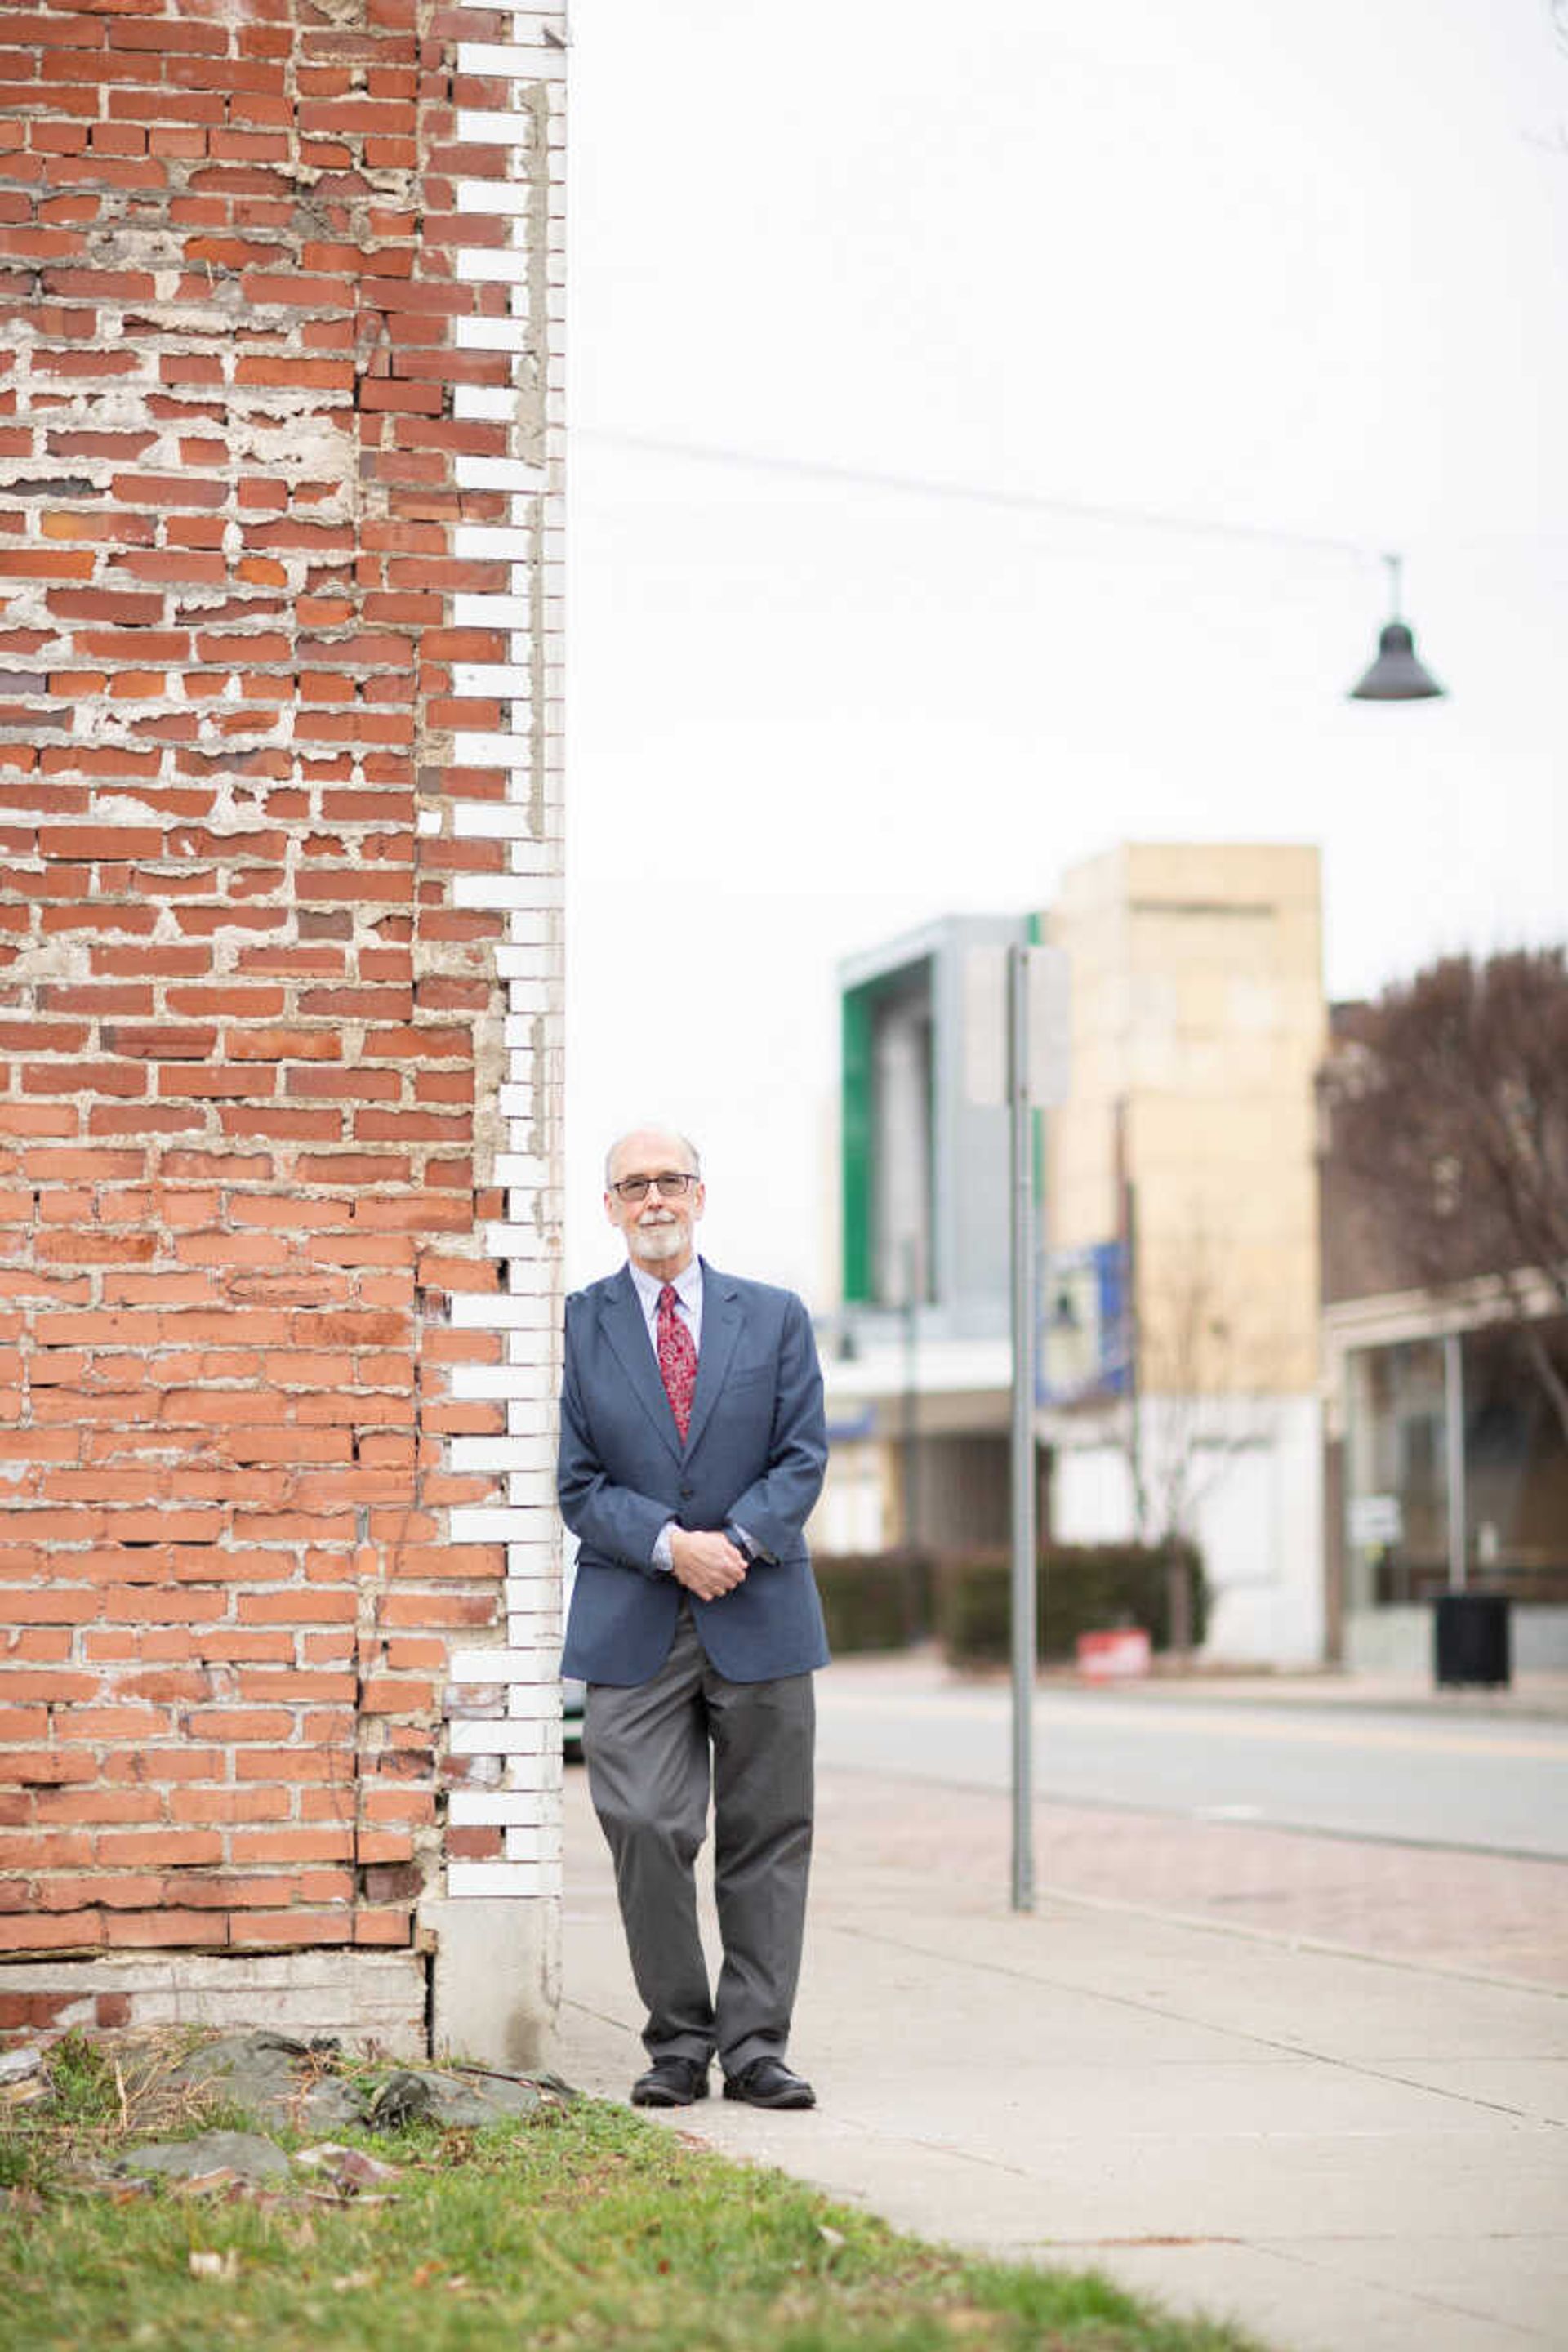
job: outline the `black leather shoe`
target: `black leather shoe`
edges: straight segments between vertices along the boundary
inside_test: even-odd
[[[630,2095],[633,2105],[654,2107],[685,2106],[709,2095],[708,2065],[677,2054],[658,2060],[635,2082]]]
[[[739,2100],[765,2109],[808,2109],[816,2105],[814,2087],[776,2057],[765,2054],[751,2063],[736,2075],[725,2078],[723,2095],[727,2100]]]

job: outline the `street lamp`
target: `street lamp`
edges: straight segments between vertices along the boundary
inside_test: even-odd
[[[1415,655],[1414,634],[1400,615],[1402,557],[1386,553],[1383,559],[1388,569],[1391,616],[1380,632],[1378,656],[1351,690],[1349,698],[1369,701],[1399,701],[1439,698],[1447,691],[1432,677]]]

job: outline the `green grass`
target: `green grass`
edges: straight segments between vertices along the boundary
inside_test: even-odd
[[[404,2169],[384,2205],[307,2201],[313,2174],[280,2196],[213,2200],[163,2189],[122,2203],[85,2185],[121,2145],[150,2137],[97,2045],[76,2042],[53,2063],[54,2097],[15,2112],[0,2130],[0,2166],[14,2192],[0,2214],[0,2332],[10,2352],[526,2352],[554,2346],[583,2352],[1249,2352],[1246,2339],[1227,2328],[1166,2319],[1094,2277],[978,2263],[911,2241],[773,2172],[727,2162],[614,2106],[584,2101],[479,2133],[346,2134]],[[220,2257],[227,2276],[194,2275],[192,2253]],[[186,2103],[169,2137],[214,2120]]]

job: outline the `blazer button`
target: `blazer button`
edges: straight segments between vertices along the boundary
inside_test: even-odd
[[[682,1484],[679,1488],[679,1495],[682,1499],[689,1499],[693,1493],[693,1487],[689,1484]]]

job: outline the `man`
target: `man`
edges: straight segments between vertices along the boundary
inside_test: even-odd
[[[627,1264],[567,1299],[558,1489],[563,1518],[581,1540],[562,1672],[587,1682],[584,1746],[591,1794],[610,1846],[650,2064],[631,2091],[638,2105],[679,2106],[708,2095],[710,2057],[720,2056],[726,2096],[773,2109],[813,2106],[815,2093],[785,2061],[803,1932],[813,1819],[814,1670],[828,1662],[823,1619],[803,1532],[824,1480],[826,1449],[820,1372],[806,1310],[792,1293],[721,1275],[696,1255],[694,1233],[706,1203],[697,1151],[679,1134],[653,1128],[622,1136],[606,1159],[605,1213],[626,1239]],[[714,1875],[723,1961],[712,1993],[697,1924],[693,1864],[705,1833],[710,1788],[715,1813]]]

